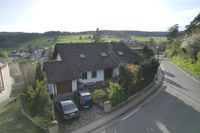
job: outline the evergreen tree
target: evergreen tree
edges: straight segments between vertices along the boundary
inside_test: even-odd
[[[35,81],[38,80],[40,81],[44,80],[44,72],[42,70],[41,65],[42,64],[38,63],[36,68],[35,75]]]
[[[100,42],[102,37],[102,33],[99,29],[98,27],[93,35],[93,41],[96,42]]]

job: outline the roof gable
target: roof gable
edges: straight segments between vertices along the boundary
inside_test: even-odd
[[[56,44],[55,47],[53,55],[53,59],[57,59],[56,58],[59,52],[59,56],[60,54],[62,60],[59,65],[61,65],[64,67],[58,66],[61,68],[59,69],[52,67],[47,67],[50,69],[57,69],[57,71],[64,71],[64,69],[69,69],[67,75],[69,75],[72,79],[74,75],[79,76],[81,75],[78,75],[82,72],[95,70],[108,68],[117,67],[119,64],[124,63],[138,63],[138,59],[137,55],[132,52],[124,43],[79,43],[75,44]],[[123,55],[119,55],[118,53],[119,51],[124,54]],[[51,64],[47,63],[46,67]],[[52,74],[52,70],[48,71]],[[69,80],[69,76],[68,78],[64,77]],[[102,56],[102,53],[106,53],[104,54]],[[56,63],[54,63],[55,67]],[[62,74],[62,72],[59,73]]]

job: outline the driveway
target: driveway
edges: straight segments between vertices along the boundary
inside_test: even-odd
[[[77,118],[66,121],[60,121],[59,124],[59,129],[60,133],[66,133],[66,132],[68,133],[76,129],[88,124],[89,123],[96,120],[97,119],[103,116],[104,115],[105,115],[104,111],[95,105],[92,106],[92,107],[88,109],[84,109],[80,110],[80,116]]]

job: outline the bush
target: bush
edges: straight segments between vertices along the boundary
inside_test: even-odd
[[[48,126],[45,121],[44,117],[43,117],[39,115],[35,115],[37,116],[33,117],[33,121],[39,125],[41,125],[43,127],[47,127]]]
[[[124,89],[125,87],[125,91],[128,95],[132,95],[134,93],[138,92],[140,87],[140,83],[142,79],[143,81],[141,67],[130,64],[125,64],[127,65],[122,66],[120,70],[120,76],[119,80],[123,87]]]
[[[93,100],[96,101],[100,99],[105,97],[106,95],[106,94],[102,89],[98,89],[94,91],[93,91],[91,95],[92,95]]]
[[[126,100],[128,97],[124,91],[119,83],[115,82],[110,82],[109,84],[108,91],[108,95],[109,99],[112,103],[113,106],[115,106]]]
[[[151,82],[152,82],[157,71],[157,69],[159,65],[159,64],[158,60],[153,57],[148,59],[147,59],[143,61],[141,67],[142,65],[142,71],[144,79],[143,84],[142,82],[143,86],[143,87],[147,85]]]

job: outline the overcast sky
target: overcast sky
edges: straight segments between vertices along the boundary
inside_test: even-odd
[[[200,0],[0,0],[0,31],[10,31],[33,32],[42,32],[54,30],[57,31],[79,31],[94,30],[98,27],[101,30],[132,30],[155,31],[166,31],[167,29],[175,24],[179,24],[182,29],[200,12]]]

